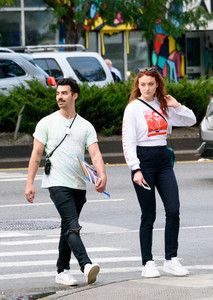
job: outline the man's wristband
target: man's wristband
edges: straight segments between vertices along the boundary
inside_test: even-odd
[[[141,171],[141,169],[139,167],[138,169],[132,170],[132,174],[134,177],[134,175],[137,171]]]

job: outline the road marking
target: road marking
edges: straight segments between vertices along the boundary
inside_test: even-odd
[[[5,246],[9,246],[26,245],[32,245],[39,244],[54,243],[58,243],[59,240],[57,239],[47,239],[45,240],[36,240],[14,241],[10,241],[0,242],[0,245]]]
[[[202,229],[209,228],[213,228],[213,225],[203,225],[199,226],[200,225],[196,226],[190,226],[180,227],[180,230],[184,230],[195,229]],[[162,231],[166,229],[164,228],[155,228],[152,230],[157,231]]]
[[[56,271],[51,271],[47,272],[36,272],[22,273],[12,274],[0,275],[0,280],[6,280],[23,279],[27,279],[31,280],[32,278],[51,277],[56,276]],[[127,267],[111,268],[113,267],[107,268],[101,268],[100,274],[120,273],[128,273],[132,272],[133,273],[137,272],[141,272],[141,266],[137,267]],[[195,266],[185,266],[187,269],[192,270],[213,270],[213,265],[199,265]],[[78,275],[82,274],[80,270],[72,270],[72,274],[74,275]],[[159,271],[160,270],[164,267],[158,267]]]
[[[53,205],[53,202],[45,202],[43,203],[37,203],[29,204],[31,203],[19,204],[12,204],[0,205],[0,208],[19,207],[23,207],[30,206],[34,205],[32,206],[40,206],[49,205]],[[114,202],[125,201],[125,199],[114,199],[108,198],[110,199],[101,199],[87,200],[87,203],[92,203],[105,202],[109,203],[107,202]]]
[[[26,256],[43,255],[47,255],[58,254],[58,250],[57,249],[55,250],[47,250],[31,251],[21,251],[5,252],[0,252],[0,257],[9,257],[22,256]]]
[[[5,242],[0,241],[0,245],[5,246],[9,246],[28,245],[39,244],[54,243],[58,243],[58,238],[56,239],[37,240],[25,241],[3,241]],[[97,232],[96,234],[102,235],[111,234],[115,234],[138,233],[139,229],[127,230],[129,229],[125,229],[123,230],[115,231]],[[184,227],[180,227],[180,230],[187,230],[196,229],[194,230],[201,229],[212,229],[213,227],[213,225],[206,225],[202,226],[194,226]],[[21,234],[17,233],[5,233],[3,232],[4,237],[8,237],[30,236],[30,234],[24,234],[26,233]],[[155,228],[154,231],[163,231],[166,229],[164,228]],[[0,255],[1,257],[1,252]]]
[[[13,231],[14,232],[5,232],[1,231],[0,233],[0,237],[3,238],[16,237],[20,237],[31,236],[30,234],[17,232]]]
[[[204,163],[213,162],[213,160],[212,159],[208,160],[204,160],[200,161],[198,158],[197,160],[183,161],[178,161],[176,162],[177,164],[182,163],[180,164],[187,163],[185,164],[190,163]],[[29,169],[27,168],[2,168],[4,169],[0,169],[0,172],[21,171],[26,171]],[[119,163],[115,164],[117,163],[111,164],[107,163],[106,162],[105,167],[121,167],[119,166],[123,167],[123,166],[127,167],[127,164],[125,163]],[[41,167],[40,166],[39,170],[43,170],[45,168]],[[38,175],[41,176],[43,175]]]
[[[0,177],[0,182],[12,182],[16,181],[14,182],[19,181],[27,181],[27,177],[23,177],[21,178],[8,178],[4,179],[6,178],[2,179]],[[34,179],[35,180],[42,180],[42,176],[39,176]]]
[[[23,267],[36,266],[40,266],[44,265],[45,266],[50,265],[54,265],[55,267],[56,260],[38,260],[34,261],[30,260],[31,261],[7,262],[0,262],[0,268],[11,267]],[[140,256],[132,257],[119,257],[121,256],[118,257],[92,258],[92,261],[95,263],[107,263],[116,262],[114,263],[121,262],[130,262],[141,261],[141,257]],[[71,262],[71,265],[78,264],[77,260],[75,259],[74,261],[74,258]]]

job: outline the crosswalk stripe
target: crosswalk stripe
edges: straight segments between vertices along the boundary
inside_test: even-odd
[[[32,272],[26,273],[8,274],[0,275],[0,281],[5,280],[21,279],[25,278],[28,279],[35,278],[48,277],[52,277],[56,275],[56,271],[50,271],[48,272]],[[127,273],[134,272],[141,272],[141,266],[137,267],[125,267],[111,268],[113,267],[107,268],[101,268],[101,269],[100,273],[104,274],[117,273],[124,273],[129,272]],[[195,266],[185,266],[187,269],[192,270],[213,270],[213,265],[199,265]],[[80,270],[72,270],[72,275],[77,275],[82,274]],[[161,268],[163,267],[158,267],[159,270],[163,269]]]
[[[55,250],[47,250],[29,251],[22,251],[4,252],[0,252],[0,257],[9,257],[14,256],[12,257],[19,256],[24,256],[39,255],[58,254],[58,250],[57,249]],[[91,253],[96,252],[107,252],[122,251],[126,251],[129,249],[123,248],[105,247],[93,247],[89,248],[88,246],[87,251],[87,252]]]
[[[0,182],[13,182],[16,181],[14,182],[19,181],[26,181],[27,179],[27,177],[18,177],[14,178],[0,178]],[[34,179],[35,180],[42,180],[42,176],[39,176]]]
[[[22,251],[6,252],[0,252],[0,257],[8,257],[23,256],[27,256],[40,255],[57,254],[58,254],[58,250],[57,249],[55,250],[47,250],[31,251]]]
[[[14,232],[16,231],[10,232],[2,232],[1,230],[0,235],[0,237],[3,238],[19,237],[27,237],[31,235],[26,233],[20,232]]]
[[[10,262],[4,262],[0,263],[0,268],[5,267],[19,267],[36,266],[40,266],[45,265],[43,266],[51,265],[55,265],[56,261],[54,260],[39,260],[35,261],[28,261]],[[92,258],[92,261],[95,263],[99,263],[124,262],[130,262],[141,261],[141,257],[139,256],[135,256],[137,257],[114,257],[96,258]],[[71,265],[79,263],[76,261],[78,260],[72,260],[71,263]]]
[[[45,202],[41,203],[36,203],[30,204],[30,203],[14,204],[10,204],[0,205],[0,208],[5,208],[16,207],[20,207],[31,206],[32,208],[32,204],[34,206],[38,206],[53,205],[53,202]],[[113,199],[109,198],[111,199],[101,199],[91,200],[87,200],[87,203],[92,203],[107,202],[107,203],[110,202],[116,202],[125,201],[125,199]]]
[[[0,245],[5,246],[9,246],[26,245],[32,245],[39,244],[54,243],[58,243],[59,240],[57,239],[47,239],[45,240],[33,240],[17,241],[8,241],[0,242]]]

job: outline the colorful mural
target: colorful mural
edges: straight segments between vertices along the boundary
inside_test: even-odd
[[[113,24],[109,24],[102,19],[99,15],[99,13],[98,12],[94,18],[94,25],[93,23],[92,25],[90,20],[86,20],[85,22],[85,26],[84,26],[86,34],[86,48],[88,48],[88,35],[91,30],[95,31],[100,33],[101,39],[102,55],[105,55],[104,35],[104,34],[108,34],[110,35],[124,31],[126,32],[126,44],[127,54],[129,54],[129,32],[135,28],[137,27],[133,26],[129,25],[131,24],[123,24],[120,13],[117,15],[117,19],[115,19]]]
[[[179,43],[174,37],[166,35],[162,30],[162,29],[161,25],[159,20],[156,26],[156,34],[154,42],[154,50],[152,54],[152,65],[157,67],[161,69],[163,77],[167,77],[167,73],[171,80],[178,82],[179,79],[184,76],[185,72],[184,55],[180,53],[181,47]]]

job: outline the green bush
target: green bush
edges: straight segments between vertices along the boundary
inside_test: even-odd
[[[124,110],[128,102],[129,94],[131,86],[131,83],[127,82],[125,83],[119,83],[107,85],[106,87],[100,88],[94,86],[90,87],[87,85],[82,85],[80,94],[79,98],[76,103],[76,109],[79,114],[90,121],[95,127],[97,131],[106,135],[119,134],[121,133],[121,127],[123,115]]]
[[[34,81],[29,83],[30,89],[26,89],[24,86],[15,88],[10,92],[9,96],[5,96],[0,94],[0,132],[11,132],[15,131],[16,124],[19,113],[24,105],[24,109],[22,115],[20,130],[22,132],[33,134],[35,126],[40,119],[54,111],[57,110],[57,104],[55,100],[55,89],[51,87],[45,87],[38,82]]]
[[[132,85],[132,82],[110,84],[102,88],[95,86],[90,86],[86,84],[81,85],[79,98],[76,103],[76,111],[83,117],[91,122],[99,133],[106,135],[121,134],[121,130],[123,113],[128,101]],[[30,90],[23,87],[13,89],[8,97],[0,94],[0,132],[14,132],[17,120],[20,110],[24,107],[19,131],[32,134],[38,121],[42,118],[58,109],[55,97],[55,88],[50,87],[46,88],[36,81],[30,82]],[[166,82],[166,87],[167,93],[175,97],[180,103],[185,105],[193,110],[197,118],[198,125],[205,114],[206,108],[208,104],[210,94],[213,90],[213,82],[211,78],[206,80],[201,78],[192,82],[185,79],[179,81],[178,84]]]
[[[185,105],[191,109],[192,109],[196,116],[198,125],[200,123],[205,114],[207,106],[209,102],[210,96],[210,94],[213,90],[213,81],[211,77],[205,80],[202,76],[201,78],[197,79],[194,81],[188,81],[186,77],[185,79],[179,81],[178,84],[166,82],[166,90],[168,94],[170,94],[178,100],[181,104]]]

